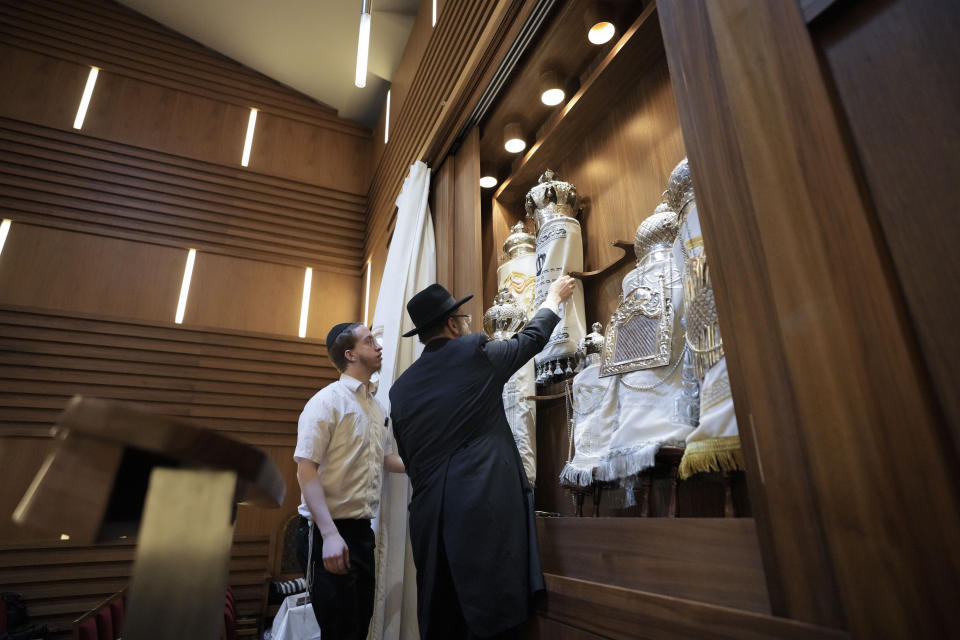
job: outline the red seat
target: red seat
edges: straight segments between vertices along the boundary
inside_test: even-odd
[[[97,632],[97,622],[95,617],[91,616],[82,621],[78,626],[78,640],[99,640]]]
[[[124,617],[124,602],[122,598],[116,598],[110,602],[110,607],[113,620],[113,632],[116,638],[122,637],[122,633]]]
[[[111,607],[107,606],[98,611],[96,616],[97,640],[115,640]]]

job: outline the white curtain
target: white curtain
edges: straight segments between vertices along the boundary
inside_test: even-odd
[[[422,161],[412,165],[396,203],[398,209],[396,225],[388,254],[374,314],[374,326],[383,329],[383,359],[377,398],[389,412],[389,391],[396,378],[419,357],[422,347],[416,338],[403,338],[401,334],[413,327],[405,308],[406,302],[416,293],[436,281],[436,257],[434,232],[428,202],[430,170]],[[377,535],[377,591],[368,640],[413,640],[419,637],[416,615],[416,582],[407,524],[407,510],[411,489],[406,475],[386,473],[384,478],[380,512],[374,524]]]

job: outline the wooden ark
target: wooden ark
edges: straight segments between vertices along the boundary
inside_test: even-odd
[[[950,605],[960,596],[960,559],[952,541],[960,536],[956,460],[958,445],[952,365],[960,353],[949,324],[957,319],[957,305],[933,302],[956,294],[955,259],[958,154],[944,141],[956,139],[957,77],[941,62],[956,55],[957,12],[944,1],[894,0],[873,3],[674,0],[622,4],[614,42],[592,51],[583,38],[583,13],[590,2],[556,2],[495,95],[482,97],[451,119],[451,134],[421,156],[435,166],[432,207],[437,231],[438,279],[457,295],[484,291],[473,313],[490,304],[495,290],[498,253],[511,225],[523,217],[523,195],[549,167],[586,198],[582,220],[586,270],[598,269],[620,257],[610,241],[632,239],[637,224],[655,208],[674,164],[688,156],[715,286],[746,465],[746,487],[740,485],[743,518],[590,517],[590,497],[583,517],[543,518],[538,525],[548,585],[527,637],[555,638],[712,637],[945,637],[958,630]],[[562,399],[538,403],[538,509],[574,516],[576,500],[554,481],[567,458],[566,417]],[[587,322],[608,320],[626,268],[586,286]],[[539,104],[537,77],[552,68],[569,78],[566,102],[552,109]],[[477,95],[510,63],[518,37],[491,42],[488,75],[477,71]],[[546,3],[512,3],[517,14],[505,29],[523,33]],[[520,121],[528,148],[514,157],[503,150],[503,128]],[[687,502],[687,514],[657,496],[644,515],[695,515],[704,503]],[[494,191],[479,190],[481,171],[500,180]],[[600,516],[640,515],[600,506]],[[559,395],[559,384],[540,393]]]

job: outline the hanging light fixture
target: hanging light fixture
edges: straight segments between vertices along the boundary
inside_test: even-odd
[[[355,78],[355,86],[359,88],[364,88],[366,83],[367,67],[369,48],[371,13],[371,0],[362,0],[361,16],[358,40],[357,60]]]
[[[549,106],[555,106],[561,104],[565,98],[565,93],[558,73],[554,71],[547,71],[541,75],[540,84],[540,99],[543,104]]]
[[[589,41],[595,45],[601,45],[611,40],[616,32],[614,10],[610,3],[606,2],[595,2],[588,7],[584,17],[588,32],[587,36]]]
[[[511,153],[521,153],[526,147],[526,142],[524,138],[522,129],[519,123],[513,122],[505,126],[504,131],[504,148]]]

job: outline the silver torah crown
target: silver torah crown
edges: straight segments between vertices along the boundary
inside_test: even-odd
[[[662,201],[650,216],[642,221],[635,232],[634,248],[638,265],[652,252],[659,249],[670,250],[680,231],[678,216],[668,203]]]
[[[683,158],[674,168],[669,178],[667,189],[663,192],[664,200],[677,214],[679,221],[679,225],[682,225],[687,213],[685,209],[689,204],[695,201],[695,197],[691,173],[687,158]]]
[[[527,320],[525,311],[510,291],[505,286],[498,293],[494,300],[494,304],[485,312],[483,322],[484,330],[491,340],[505,340],[509,338],[523,327]]]
[[[580,211],[580,200],[575,187],[571,184],[556,178],[555,173],[548,168],[538,179],[538,184],[529,190],[525,198],[525,208],[527,217],[533,219],[536,232],[552,219],[559,217],[577,218]]]
[[[519,222],[510,229],[511,233],[506,239],[502,248],[508,259],[513,259],[518,257],[536,252],[536,236],[527,232],[523,222]]]

